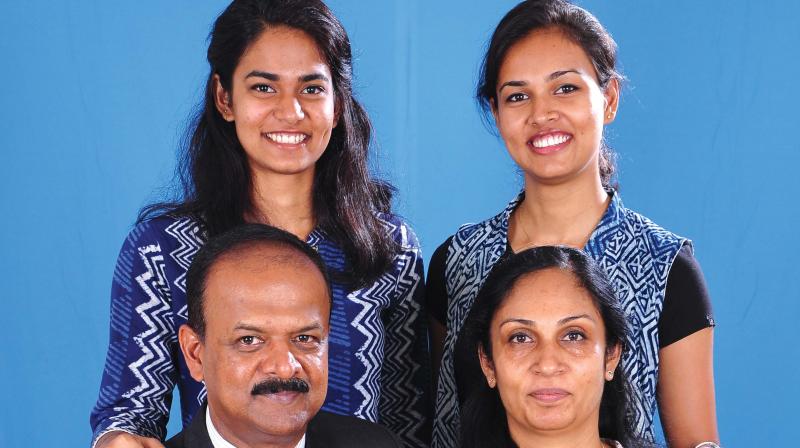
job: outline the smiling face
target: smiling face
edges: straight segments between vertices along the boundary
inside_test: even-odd
[[[559,434],[574,431],[598,431],[600,403],[608,371],[614,372],[619,361],[620,347],[615,347],[607,354],[603,320],[589,293],[578,285],[576,276],[566,271],[553,268],[529,274],[519,279],[493,317],[490,326],[491,359],[480,351],[481,367],[491,387],[496,385],[507,414],[509,429],[515,441],[523,440],[531,434]]]
[[[223,256],[209,270],[205,285],[203,311],[206,321],[205,334],[202,339],[187,326],[181,327],[179,336],[182,349],[193,378],[205,382],[208,393],[208,403],[215,426],[227,440],[239,446],[268,441],[297,442],[304,432],[307,424],[323,404],[327,389],[327,360],[330,302],[325,280],[315,264],[286,248],[258,247],[239,251]],[[309,387],[307,392],[264,390],[254,393],[254,388],[265,381],[274,383],[303,382]]]
[[[519,41],[509,49],[499,70],[496,101],[493,105],[493,113],[500,133],[512,158],[525,173],[526,181],[547,184],[560,183],[579,177],[591,180],[599,179],[599,155],[601,144],[603,125],[613,121],[618,102],[618,83],[614,78],[604,90],[598,85],[597,76],[591,61],[584,50],[557,28],[546,28],[534,32]]]
[[[244,52],[232,76],[231,91],[226,91],[216,77],[216,106],[226,120],[234,122],[238,138],[247,156],[250,168],[256,175],[268,173],[289,174],[313,174],[314,166],[327,147],[337,120],[331,72],[313,38],[302,31],[284,26],[268,27]]]

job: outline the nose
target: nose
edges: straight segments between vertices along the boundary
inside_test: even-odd
[[[557,343],[540,343],[538,350],[537,356],[532,366],[532,369],[535,374],[543,376],[554,376],[562,373],[567,369],[563,359],[563,354]]]
[[[264,353],[264,357],[261,362],[261,368],[265,374],[286,379],[295,377],[301,369],[300,364],[290,349],[288,343],[276,342],[271,342]]]
[[[284,93],[278,98],[276,106],[274,110],[274,114],[276,118],[289,124],[294,124],[300,121],[304,118],[304,112],[298,98],[294,95],[290,93]]]
[[[539,126],[541,126],[549,122],[554,121],[559,117],[559,114],[555,107],[554,103],[546,97],[540,97],[531,102],[530,113],[528,120],[528,124]]]

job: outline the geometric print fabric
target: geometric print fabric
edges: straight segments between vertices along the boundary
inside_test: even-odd
[[[131,231],[120,252],[112,283],[111,318],[109,347],[98,400],[91,416],[94,442],[107,431],[117,430],[164,439],[174,386],[179,387],[184,427],[190,421],[205,399],[205,388],[190,376],[177,342],[177,329],[188,319],[185,292],[186,273],[194,256],[206,240],[202,226],[192,218],[163,216],[139,224]],[[356,290],[332,281],[333,302],[329,343],[329,377],[328,394],[322,410],[381,422],[401,436],[407,446],[426,447],[430,425],[428,396],[430,375],[425,320],[420,306],[424,292],[422,257],[416,236],[402,220],[390,214],[378,214],[379,218],[399,248],[389,269],[371,285]],[[343,251],[321,231],[316,228],[306,241],[318,251],[329,270],[343,270],[347,262]]]
[[[591,236],[584,250],[605,270],[624,309],[629,331],[623,362],[623,368],[634,390],[634,414],[632,418],[635,433],[653,440],[653,421],[656,404],[656,386],[658,375],[658,322],[661,312],[670,268],[681,247],[690,242],[661,228],[646,218],[624,207],[618,194],[613,192],[609,206]],[[448,299],[447,328],[436,396],[436,410],[433,435],[433,447],[444,448],[457,446],[460,424],[454,366],[454,350],[457,336],[480,289],[494,266],[507,250],[509,218],[514,209],[525,198],[523,192],[498,215],[480,223],[462,225],[450,241],[445,266],[445,281]]]

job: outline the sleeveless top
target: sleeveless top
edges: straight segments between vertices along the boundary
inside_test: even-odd
[[[692,242],[665,230],[645,217],[625,208],[618,194],[612,192],[610,204],[592,234],[584,250],[606,271],[625,312],[629,333],[626,343],[627,349],[623,358],[623,369],[635,392],[632,398],[634,411],[632,422],[635,433],[652,441],[659,359],[658,321],[662,310],[669,271],[674,260],[682,246]],[[447,328],[437,390],[433,440],[433,447],[447,448],[459,445],[460,421],[454,366],[454,350],[457,336],[481,287],[494,266],[507,250],[509,217],[525,196],[523,191],[498,215],[480,223],[462,225],[452,238],[448,249],[445,270],[445,279],[448,299]]]

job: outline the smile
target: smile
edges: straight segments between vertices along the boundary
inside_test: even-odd
[[[534,148],[541,149],[549,148],[551,147],[560,145],[567,142],[567,141],[571,140],[572,136],[568,134],[564,133],[549,133],[551,134],[542,135],[534,138],[529,142]]]
[[[268,139],[276,143],[282,144],[286,144],[295,145],[300,144],[306,141],[309,137],[309,135],[303,133],[293,132],[272,132],[264,134]]]

